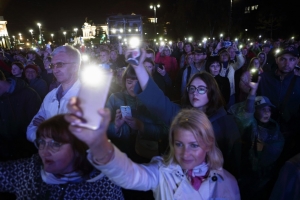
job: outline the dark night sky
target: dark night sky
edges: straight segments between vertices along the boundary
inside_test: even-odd
[[[80,29],[84,22],[86,17],[91,20],[96,24],[103,24],[108,16],[121,13],[124,14],[129,14],[134,13],[149,16],[153,16],[153,10],[150,10],[149,6],[152,1],[150,0],[110,0],[106,1],[96,0],[0,0],[0,16],[4,16],[4,20],[8,22],[7,27],[10,35],[20,33],[30,35],[29,29],[33,29],[37,34],[38,30],[37,22],[42,23],[42,28],[46,31],[53,32],[60,31],[62,26],[66,30],[72,30],[76,27]],[[160,1],[162,8],[157,11],[157,15],[163,11],[163,7],[166,8],[168,0]]]

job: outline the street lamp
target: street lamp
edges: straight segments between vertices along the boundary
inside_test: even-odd
[[[66,42],[66,32],[65,31],[63,32],[65,39],[65,44]]]
[[[31,42],[33,45],[33,30],[31,28],[29,31],[31,34],[31,38],[32,38]]]
[[[39,28],[39,39],[41,44],[42,44],[42,40],[41,29],[41,23],[37,23],[37,24]]]
[[[77,36],[77,34],[78,28],[74,28],[74,30],[76,34],[75,36]]]
[[[53,43],[53,38],[54,34],[51,34],[52,40]]]
[[[156,33],[156,26],[157,22],[156,13],[156,9],[160,7],[160,4],[156,4],[158,5],[150,5],[150,9],[153,9],[154,11],[154,33]]]

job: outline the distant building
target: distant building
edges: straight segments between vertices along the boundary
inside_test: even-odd
[[[4,20],[3,16],[0,16],[0,47],[3,48],[9,48],[11,47],[9,38],[7,29],[6,27],[7,21],[4,21]]]

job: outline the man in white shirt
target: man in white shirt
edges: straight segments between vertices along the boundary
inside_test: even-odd
[[[47,94],[37,114],[33,118],[31,122],[27,128],[27,139],[32,142],[36,139],[36,134],[37,126],[44,121],[49,118],[55,115],[69,112],[67,109],[67,104],[70,98],[77,95],[80,85],[78,78],[78,73],[80,68],[81,60],[81,56],[79,51],[71,46],[65,45],[56,48],[51,54],[51,64],[44,67],[50,67],[53,71],[53,73],[60,85],[59,87],[54,89]]]

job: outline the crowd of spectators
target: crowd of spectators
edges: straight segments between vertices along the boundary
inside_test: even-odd
[[[202,119],[213,130],[216,147],[222,154],[220,163],[224,174],[225,182],[229,181],[231,194],[225,195],[221,192],[210,192],[211,198],[235,197],[233,199],[274,199],[299,198],[299,192],[293,188],[299,187],[299,183],[276,176],[291,173],[287,170],[299,170],[290,164],[300,154],[300,89],[300,66],[299,59],[300,41],[290,40],[244,42],[243,46],[227,37],[223,40],[208,40],[201,44],[197,42],[175,41],[172,45],[158,44],[146,41],[141,44],[141,60],[137,67],[126,62],[128,47],[120,44],[103,44],[86,47],[81,45],[46,46],[45,48],[29,49],[1,49],[0,56],[0,193],[0,198],[15,199],[9,193],[13,193],[18,198],[56,198],[58,194],[70,199],[70,192],[77,192],[78,196],[73,198],[100,199],[159,199],[164,196],[170,198],[161,187],[162,182],[146,186],[134,183],[126,188],[123,181],[126,177],[121,178],[105,167],[115,163],[118,170],[124,167],[114,159],[119,159],[127,165],[137,169],[137,172],[152,180],[151,170],[155,167],[164,170],[175,163],[183,166],[176,156],[177,143],[172,140],[177,129],[190,130],[189,125],[176,126],[175,122],[180,122],[181,117],[197,115],[207,117]],[[74,125],[74,119],[66,117],[65,123],[63,115],[71,112],[78,117],[78,112],[68,108],[68,104],[75,105],[71,98],[77,95],[81,85],[79,75],[81,70],[91,65],[97,66],[104,70],[110,70],[114,73],[105,107],[110,110],[111,118],[107,117],[107,136],[110,141],[100,148],[104,151],[110,149],[104,163],[85,156],[96,156],[94,143],[87,144],[87,139],[76,139],[66,126]],[[27,177],[29,182],[32,178],[35,185],[26,188],[15,180]],[[119,106],[131,106],[132,116],[123,117]],[[60,189],[49,185],[62,184],[67,191],[59,193],[51,191]],[[77,160],[85,160],[89,170],[76,166]],[[60,159],[68,157],[72,150],[74,160],[61,163]],[[119,150],[125,153],[129,159],[140,164],[133,164],[120,154]],[[8,171],[23,174],[19,176],[6,176]],[[70,152],[62,151],[64,144],[70,144]],[[211,165],[209,149],[204,160]],[[253,80],[253,70],[258,72],[259,76],[258,80]],[[176,191],[180,188],[173,186],[174,198],[180,196]],[[169,156],[169,160],[157,160],[157,156]],[[190,187],[194,186],[186,171],[182,174],[192,183]],[[91,153],[76,153],[91,148]],[[31,192],[42,187],[41,194]],[[89,191],[96,191],[96,196],[89,196]],[[33,191],[25,193],[19,191],[25,189]],[[219,185],[220,191],[224,191],[224,185]],[[153,174],[166,173],[154,170]],[[114,194],[109,193],[108,184]],[[206,174],[217,169],[213,167]],[[202,110],[198,114],[192,110]],[[237,192],[235,186],[236,182],[239,187]],[[55,123],[59,119],[63,124]],[[185,187],[182,192],[190,190]],[[277,191],[281,187],[282,192]]]

